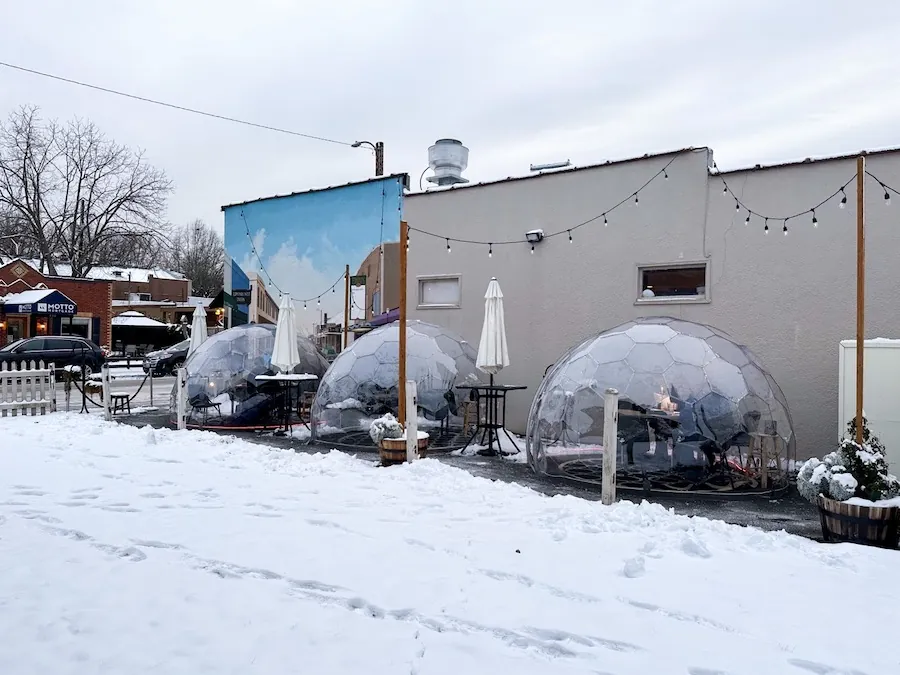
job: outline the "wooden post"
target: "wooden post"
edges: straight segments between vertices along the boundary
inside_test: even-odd
[[[182,430],[186,428],[186,369],[182,367],[177,370],[176,389],[176,403],[177,429]]]
[[[613,388],[606,388],[604,398],[604,416],[602,470],[601,501],[603,505],[612,505],[616,500],[616,480],[618,444],[618,403],[619,395],[617,390]]]
[[[407,462],[412,462],[418,458],[418,439],[417,416],[417,388],[416,381],[412,380],[408,380],[405,384],[405,391],[407,418],[405,421]]]
[[[104,414],[107,421],[112,421],[111,399],[110,382],[109,368],[108,364],[103,364],[101,371],[101,382],[103,397]]]
[[[348,346],[349,334],[350,308],[351,304],[350,268],[348,263],[345,267],[345,293],[344,314],[343,339],[342,350],[346,350]]]
[[[865,156],[860,156],[857,160],[857,299],[856,352],[856,442],[861,445],[863,441],[863,415],[865,324],[865,193]]]
[[[406,337],[407,313],[407,269],[408,247],[408,231],[407,222],[400,220],[400,267],[399,290],[400,294],[399,303],[399,324],[398,357],[399,379],[398,377],[399,419],[402,424],[406,421],[406,398],[403,393],[406,381],[406,365],[407,341]]]

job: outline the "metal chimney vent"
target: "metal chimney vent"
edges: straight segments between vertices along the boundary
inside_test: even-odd
[[[441,186],[468,183],[467,179],[463,178],[461,174],[467,167],[469,150],[457,139],[439,139],[428,149],[429,167],[435,173],[426,180]]]

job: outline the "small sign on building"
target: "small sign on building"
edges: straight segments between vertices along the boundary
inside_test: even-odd
[[[251,303],[252,295],[252,289],[234,289],[231,294],[234,300],[237,305],[248,305]]]

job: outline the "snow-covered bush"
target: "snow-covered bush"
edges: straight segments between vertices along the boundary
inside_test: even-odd
[[[390,412],[383,416],[372,421],[369,431],[370,436],[375,444],[379,445],[382,439],[387,438],[399,438],[403,436],[404,432],[403,426],[400,423]]]
[[[888,471],[883,444],[868,428],[867,420],[863,417],[863,444],[855,442],[856,428],[855,419],[848,424],[848,436],[842,440],[838,451],[830,453],[821,460],[813,458],[804,463],[797,476],[797,487],[800,495],[815,504],[819,494],[835,500],[844,501],[855,496],[871,501],[889,499],[900,494],[900,481]]]

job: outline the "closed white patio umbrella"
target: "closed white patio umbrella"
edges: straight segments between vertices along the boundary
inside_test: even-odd
[[[510,364],[507,343],[503,304],[503,294],[496,278],[492,278],[485,294],[485,310],[483,326],[476,361],[476,367],[489,374],[491,385],[495,375]]]
[[[275,337],[275,342],[271,362],[272,367],[279,370],[283,373],[291,373],[300,362],[299,348],[297,343],[298,333],[295,321],[295,314],[294,305],[289,294],[284,294],[281,299]]]
[[[208,338],[207,323],[207,315],[205,309],[201,306],[197,306],[194,311],[192,318],[190,341],[188,352],[188,357]]]

